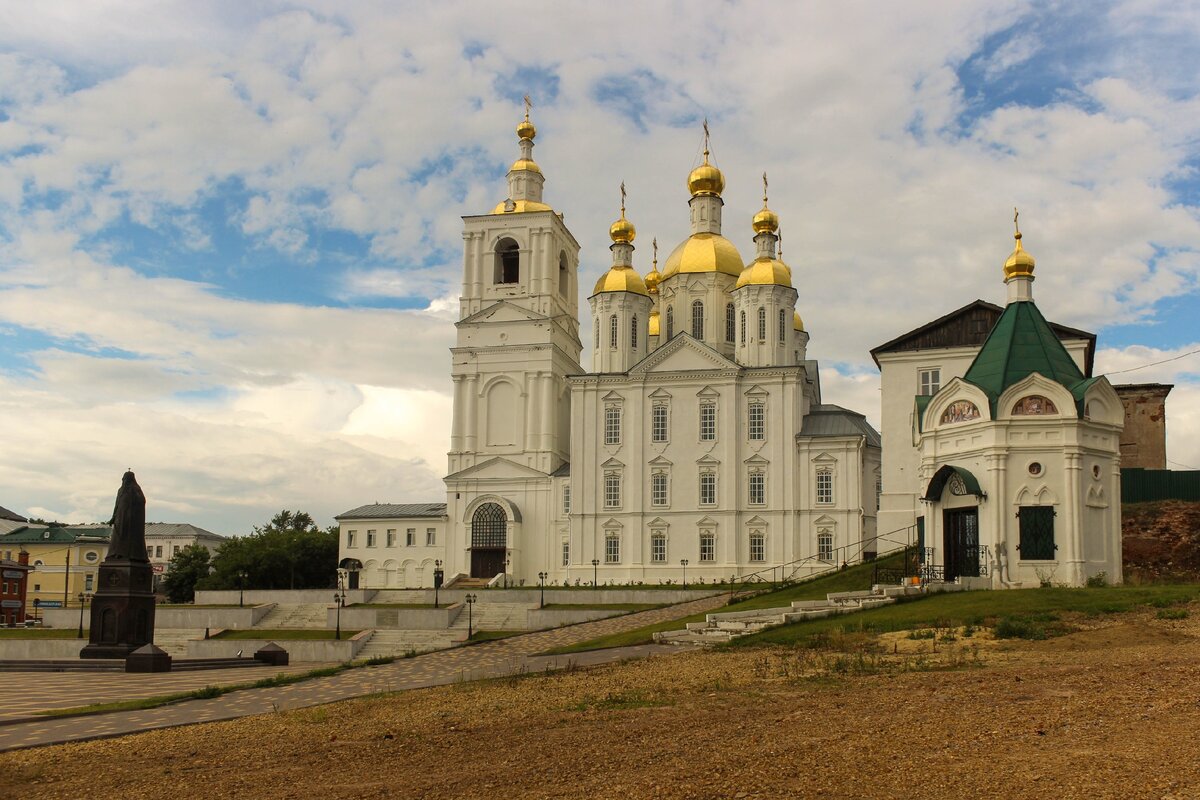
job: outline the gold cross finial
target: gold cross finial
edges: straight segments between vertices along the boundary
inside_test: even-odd
[[[620,183],[621,203],[621,218],[624,219],[625,215],[626,191],[624,182]]]
[[[525,94],[523,99],[525,108],[525,120],[529,121],[530,111],[533,105],[529,95]]]
[[[652,240],[653,256],[653,261],[654,267],[656,270],[657,260],[657,250],[658,250],[656,237]]]
[[[782,232],[781,228],[777,230],[777,241],[779,256],[779,260],[783,261],[783,239]]]
[[[768,207],[767,206],[768,196],[768,183],[767,174],[764,170],[762,177],[763,181],[763,188],[764,192],[763,196],[764,208]]]
[[[1019,213],[1018,209],[1014,206],[1014,222],[1015,234],[1017,238],[1020,238],[1019,224],[1018,223]]]
[[[707,165],[710,152],[709,145],[710,134],[707,119],[705,117],[703,122],[704,142],[704,149],[703,153],[704,157],[704,161]]]

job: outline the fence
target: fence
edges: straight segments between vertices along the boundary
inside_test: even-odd
[[[1123,503],[1131,503],[1166,500],[1200,501],[1200,471],[1161,470],[1138,468],[1121,468],[1121,499]]]

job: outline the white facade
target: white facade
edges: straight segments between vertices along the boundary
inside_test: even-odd
[[[343,588],[352,589],[364,588],[399,589],[432,586],[434,569],[445,559],[447,522],[444,504],[423,504],[391,505],[375,504],[354,509],[338,516],[340,567],[347,567],[351,583]]]

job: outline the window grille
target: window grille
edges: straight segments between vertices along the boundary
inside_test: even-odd
[[[502,507],[495,503],[485,503],[476,510],[472,518],[471,533],[471,543],[473,548],[503,549],[507,542],[507,516]]]
[[[758,312],[758,338],[760,342],[765,342],[767,339],[767,320],[766,309],[763,307],[759,307]]]
[[[759,402],[750,402],[748,409],[748,423],[749,439],[754,440],[763,440],[765,437],[765,407],[763,403]]]
[[[668,441],[668,407],[664,404],[659,403],[652,407],[652,442],[660,443]]]
[[[651,504],[654,506],[666,506],[668,503],[668,477],[666,473],[658,472],[651,475]]]
[[[700,475],[700,505],[712,505],[716,503],[716,474],[711,472],[705,472]]]
[[[692,317],[691,332],[693,337],[700,340],[704,339],[704,310],[703,303],[699,300],[695,300],[692,305]]]
[[[715,561],[715,535],[710,532],[703,532],[700,537],[700,562],[711,562]]]
[[[940,389],[940,368],[920,370],[920,395],[932,395],[937,393]]]
[[[616,474],[607,474],[604,478],[604,498],[605,508],[618,508],[621,502],[620,493],[620,476]]]
[[[571,510],[571,490],[569,486],[564,486],[563,491],[562,512],[564,516],[569,515]]]
[[[755,532],[750,535],[749,540],[749,560],[752,562],[761,562],[765,561],[765,537],[760,533]]]
[[[661,533],[654,533],[651,538],[651,561],[654,563],[666,563],[667,559],[667,547],[666,536]]]
[[[620,408],[614,406],[610,406],[605,408],[605,420],[604,433],[606,445],[615,445],[620,444],[621,438],[621,413]]]
[[[716,406],[712,403],[703,403],[700,407],[700,441],[714,441],[716,438]]]
[[[787,321],[786,312],[784,309],[780,309],[778,313],[779,325],[778,333],[779,343],[783,345],[786,341]]]
[[[637,349],[638,343],[638,322],[637,315],[632,315],[631,320],[631,331],[630,335],[631,341],[631,348]]]
[[[668,306],[666,316],[667,338],[668,340],[673,337],[674,331],[673,311],[673,307]]]
[[[833,553],[834,549],[832,532],[824,531],[818,534],[818,557],[820,561],[828,563],[833,562]]]
[[[765,477],[764,473],[756,471],[749,474],[749,494],[748,503],[756,505],[760,505],[765,503]]]
[[[727,342],[733,343],[735,339],[735,306],[731,303],[726,305],[725,336]]]
[[[1022,560],[1054,560],[1056,547],[1054,540],[1054,509],[1050,506],[1028,506],[1019,508],[1019,541],[1018,549]]]
[[[747,323],[745,311],[740,311],[740,343],[745,345],[747,333]]]
[[[605,563],[610,564],[615,564],[620,562],[620,540],[618,536],[614,534],[610,534],[606,536],[605,545]]]
[[[570,546],[569,541],[562,541],[562,566],[569,566],[570,560]]]
[[[610,316],[610,349],[616,349],[618,345],[618,317],[614,314]]]
[[[822,471],[817,473],[816,478],[816,501],[820,504],[833,504],[833,476],[831,472],[827,471]]]

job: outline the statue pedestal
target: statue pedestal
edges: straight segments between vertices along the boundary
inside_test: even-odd
[[[80,658],[126,658],[134,651],[152,642],[154,628],[155,602],[152,567],[149,562],[109,557],[101,564],[98,575],[97,588],[92,601],[89,643],[80,651]]]

